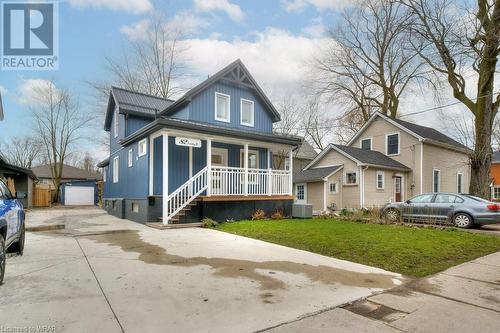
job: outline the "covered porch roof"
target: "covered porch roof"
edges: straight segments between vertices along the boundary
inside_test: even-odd
[[[151,123],[129,136],[121,140],[119,144],[126,145],[153,133],[163,129],[186,131],[208,135],[257,141],[296,147],[302,143],[303,139],[299,137],[278,135],[269,133],[245,131],[240,129],[234,129],[205,123],[169,118],[158,118]]]

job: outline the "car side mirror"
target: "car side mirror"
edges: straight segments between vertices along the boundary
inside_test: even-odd
[[[23,192],[16,192],[16,198],[19,199],[23,199],[27,198],[27,193]]]
[[[412,201],[408,200],[407,199],[406,204],[411,204],[411,202]]]

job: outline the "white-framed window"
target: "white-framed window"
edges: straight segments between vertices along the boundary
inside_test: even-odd
[[[103,182],[106,182],[107,180],[107,167],[104,167],[103,170]]]
[[[386,155],[390,156],[395,155],[399,155],[400,153],[400,135],[401,134],[397,133],[386,134]]]
[[[372,150],[372,138],[365,138],[360,141],[360,148],[364,150]]]
[[[259,169],[259,152],[255,150],[249,150],[248,153],[248,168],[251,169]],[[244,168],[244,149],[240,150],[240,168]]]
[[[240,111],[241,125],[247,126],[254,127],[254,103],[253,101],[241,98],[240,107]]]
[[[215,120],[220,121],[226,122],[230,122],[230,97],[231,96],[217,92],[215,94]]]
[[[345,184],[349,185],[353,185],[357,184],[357,172],[346,172],[345,177]]]
[[[463,173],[459,172],[457,174],[457,193],[463,193]]]
[[[113,183],[118,183],[119,179],[119,157],[117,156],[113,158]]]
[[[306,185],[304,184],[296,184],[296,201],[299,202],[305,202],[306,200]]]
[[[131,211],[135,213],[139,213],[139,204],[134,202],[132,202],[131,207]]]
[[[329,185],[329,192],[333,194],[333,193],[337,193],[338,191],[338,186],[336,182],[330,182]]]
[[[492,199],[499,200],[500,198],[500,187],[493,187],[492,194]]]
[[[146,155],[147,149],[147,142],[146,137],[138,142],[138,156],[140,157]]]
[[[119,121],[118,117],[119,117],[118,107],[115,108],[114,121],[114,127],[113,129],[115,139],[118,135],[119,129]]]
[[[383,190],[385,186],[385,173],[382,171],[377,171],[376,174],[376,189],[379,190]]]
[[[133,165],[133,151],[131,148],[128,152],[128,167],[132,167]]]
[[[284,170],[290,170],[290,158],[286,157],[288,158],[285,158],[284,163]]]
[[[433,192],[438,192],[440,191],[441,175],[440,170],[438,169],[433,169]]]

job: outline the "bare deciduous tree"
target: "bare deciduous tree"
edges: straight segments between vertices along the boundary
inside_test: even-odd
[[[419,82],[422,78],[422,62],[409,46],[408,28],[412,23],[412,18],[408,13],[407,8],[394,0],[369,0],[360,2],[356,6],[346,9],[342,14],[342,19],[337,28],[330,32],[330,45],[313,61],[315,91],[329,99],[345,106],[345,116],[339,117],[339,122],[346,119],[355,119],[359,129],[370,117],[373,111],[378,111],[393,118],[397,118],[400,98],[412,82]]]
[[[58,89],[53,81],[43,81],[41,85],[35,88],[33,106],[31,109],[34,125],[34,130],[38,139],[42,143],[46,161],[50,164],[53,183],[56,190],[56,196],[55,200],[58,201],[62,175],[65,161],[69,154],[71,147],[77,143],[83,137],[79,136],[91,120],[91,115],[81,111],[78,106],[74,98],[69,91],[62,89]]]
[[[323,150],[331,140],[334,134],[336,126],[335,119],[327,114],[316,101],[311,101],[306,105],[306,110],[303,114],[303,122],[302,122],[305,133],[305,139],[309,141],[315,149]]]
[[[462,103],[474,116],[475,147],[471,157],[471,175],[470,192],[481,197],[488,197],[490,178],[492,128],[500,103],[500,94],[494,99],[494,80],[500,48],[499,40],[500,36],[500,0],[489,0],[465,1],[461,7],[455,1],[445,0],[403,0],[402,3],[406,4],[415,19],[412,31],[417,38],[412,41],[418,47],[416,51],[420,56],[439,78],[446,82],[453,92],[454,97]],[[473,70],[479,79],[473,93],[468,93],[468,82],[466,74]]]
[[[24,137],[13,137],[10,141],[0,145],[0,155],[5,158],[8,163],[29,169],[31,169],[35,160],[40,156],[40,152],[43,147],[42,146],[41,142],[37,140],[34,137],[26,136]]]

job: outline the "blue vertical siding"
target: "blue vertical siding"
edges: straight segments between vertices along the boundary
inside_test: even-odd
[[[175,144],[175,137],[169,137],[169,153],[168,166],[169,174],[168,181],[169,193],[171,193],[183,184],[189,179],[189,147],[179,146]]]
[[[153,121],[153,119],[140,117],[136,116],[127,116],[126,119],[126,125],[125,136],[128,136],[132,134],[148,124]]]
[[[163,191],[162,185],[163,179],[162,175],[163,151],[162,152],[163,146],[163,137],[161,136],[154,139],[153,143],[154,147],[153,146],[154,151],[153,156],[154,161],[153,162],[153,176],[154,174],[153,193],[155,195],[162,195]]]
[[[249,89],[238,87],[220,82],[214,84],[194,97],[188,106],[175,113],[172,117],[177,118],[214,124],[219,126],[235,128],[241,129],[245,131],[255,131],[268,133],[272,132],[272,120],[270,114],[265,108],[258,97]],[[215,92],[223,93],[230,96],[230,123],[218,121],[215,120]],[[241,98],[254,101],[254,127],[250,127],[241,125],[240,110],[241,102]]]

